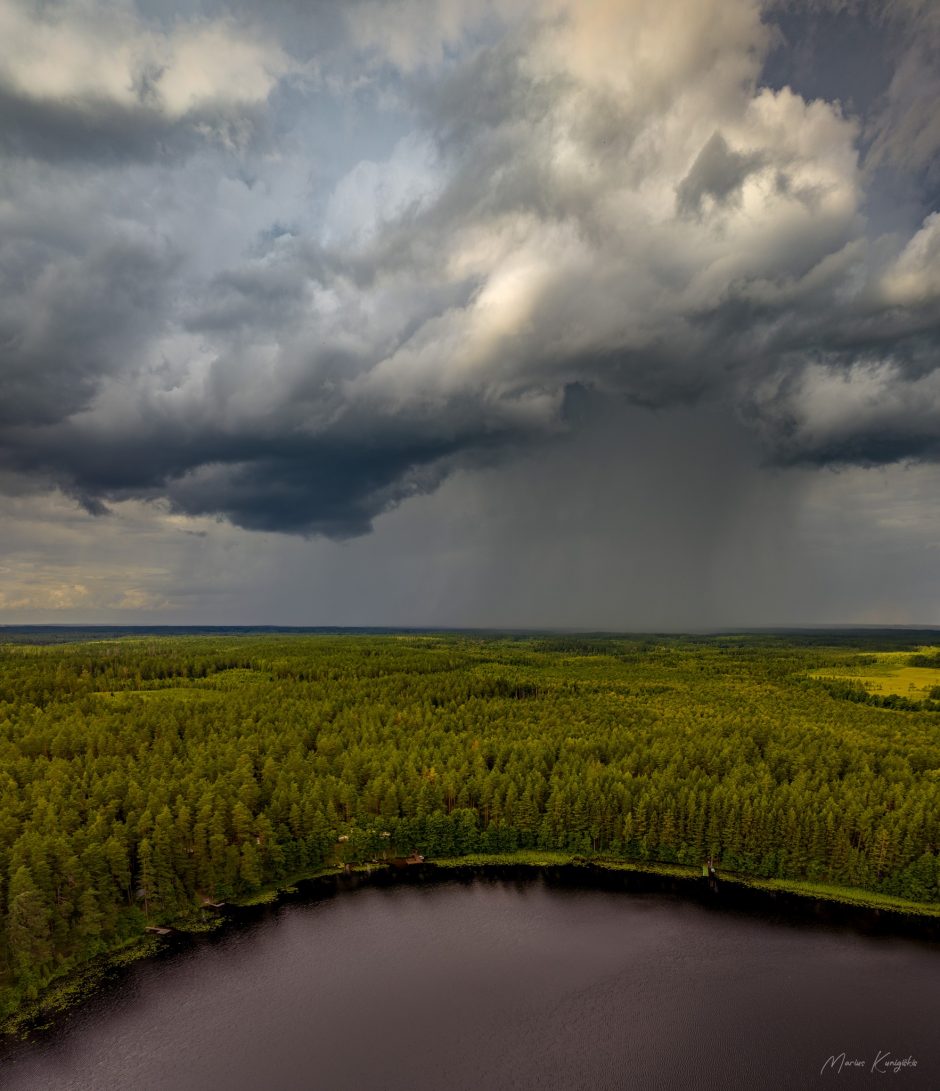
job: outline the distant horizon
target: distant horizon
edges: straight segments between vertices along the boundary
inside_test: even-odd
[[[366,625],[286,625],[266,623],[135,623],[26,622],[22,623],[0,623],[0,631],[67,630],[92,631],[177,631],[312,632],[422,633],[478,633],[587,635],[592,636],[706,635],[761,634],[817,632],[849,633],[856,632],[940,632],[940,624],[857,624],[753,625],[712,627],[615,629],[583,627],[540,626]]]

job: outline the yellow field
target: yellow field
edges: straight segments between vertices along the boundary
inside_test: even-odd
[[[932,688],[940,685],[940,668],[914,667],[906,665],[912,652],[879,653],[877,664],[858,667],[833,668],[812,672],[811,677],[859,682],[870,692],[881,696],[898,695],[920,700],[927,697]],[[936,654],[940,649],[929,647],[918,649],[919,654]]]

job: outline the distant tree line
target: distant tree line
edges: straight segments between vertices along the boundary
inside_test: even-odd
[[[918,653],[911,656],[908,661],[909,665],[917,667],[923,667],[936,669],[940,669],[940,652],[932,652],[928,653]]]

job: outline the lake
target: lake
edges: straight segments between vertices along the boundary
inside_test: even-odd
[[[490,1089],[766,1089],[898,1087],[940,1087],[940,945],[721,909],[666,894],[597,889],[538,876],[522,881],[482,878],[361,888],[336,895],[307,897],[259,910],[217,933],[117,972],[114,981],[34,1040],[7,1049],[0,1068],[0,1085],[8,1091],[212,1091]],[[827,1058],[844,1053],[843,1069],[819,1073]],[[918,1062],[895,1073],[884,1065],[909,1058]]]

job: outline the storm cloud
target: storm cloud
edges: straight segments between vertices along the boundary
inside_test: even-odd
[[[4,0],[0,68],[0,468],[10,494],[59,489],[94,514],[130,500],[163,504],[176,516],[218,516],[241,528],[344,539],[368,533],[378,515],[434,490],[459,470],[508,463],[588,426],[577,405],[586,396],[632,413],[693,406],[731,418],[754,438],[754,464],[815,467],[940,461],[940,223],[936,169],[940,132],[923,90],[937,82],[940,26],[931,4],[879,6],[716,0],[475,3],[352,2],[333,12],[216,4],[173,11],[104,0],[36,5]],[[880,29],[878,63],[819,88],[807,41],[811,31],[841,20]]]

